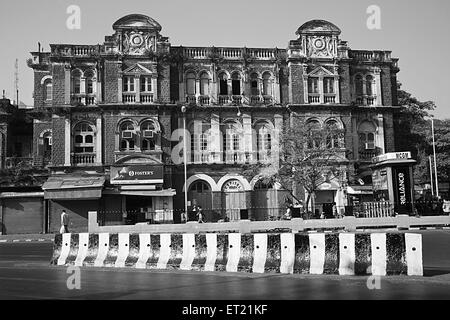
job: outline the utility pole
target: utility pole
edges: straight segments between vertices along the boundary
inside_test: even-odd
[[[15,84],[16,102],[18,108],[19,106],[19,71],[18,60],[16,57],[15,66]]]
[[[436,186],[435,191],[437,197],[439,197],[439,193],[438,178],[437,170],[436,153],[435,135],[434,126],[434,120],[435,119],[431,118],[432,128],[433,150],[434,156],[434,162],[435,178],[435,182]]]

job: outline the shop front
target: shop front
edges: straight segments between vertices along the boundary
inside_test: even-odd
[[[173,223],[173,197],[176,193],[174,189],[168,188],[164,188],[164,168],[163,164],[154,162],[144,163],[140,162],[136,163],[137,159],[132,160],[126,163],[118,163],[111,167],[110,174],[110,183],[111,187],[103,191],[104,197],[113,197],[120,199],[120,207],[124,224],[129,224],[144,223]]]

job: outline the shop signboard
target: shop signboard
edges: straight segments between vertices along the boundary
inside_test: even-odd
[[[111,184],[163,184],[163,165],[128,165],[126,166],[117,166],[111,167]]]

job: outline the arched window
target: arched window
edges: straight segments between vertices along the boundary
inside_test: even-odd
[[[369,74],[366,78],[366,95],[371,96],[373,95],[373,86],[374,78],[370,75]]]
[[[241,134],[240,129],[237,123],[228,123],[224,125],[222,133],[223,137],[223,149],[225,156],[226,161],[237,161],[239,157],[239,154],[241,142]]]
[[[242,91],[241,90],[241,77],[240,73],[236,72],[235,71],[232,75],[232,95],[241,95]]]
[[[260,95],[259,94],[258,79],[258,75],[256,73],[252,73],[250,76],[251,94],[251,95],[256,96]]]
[[[135,129],[133,124],[131,121],[127,121],[123,123],[122,123],[120,127],[120,150],[123,151],[133,151],[135,148]]]
[[[227,73],[221,73],[219,76],[219,94],[222,95],[228,95],[228,78],[226,74]]]
[[[256,136],[257,158],[258,161],[266,161],[270,159],[271,151],[272,137],[271,130],[268,124],[266,123],[259,123],[255,126]]]
[[[51,101],[52,99],[52,81],[50,80],[46,80],[44,86],[44,100],[47,101]]]
[[[85,90],[86,94],[94,94],[94,76],[95,74],[93,70],[86,70],[84,74],[86,79],[85,83],[86,87]]]
[[[153,121],[145,121],[141,126],[141,132],[142,140],[141,147],[142,151],[152,151],[156,149],[156,129],[155,125]]]
[[[321,126],[318,120],[309,120],[306,125],[307,126],[307,130],[309,133],[307,139],[307,144],[309,149],[311,149],[320,148],[322,143],[320,134],[321,128]]]
[[[82,75],[80,70],[76,69],[77,70],[72,71],[71,81],[72,85],[72,93],[75,94],[80,94],[81,92],[81,77]]]
[[[201,76],[200,77],[200,94],[204,96],[209,96],[210,92],[209,94],[210,88],[209,89],[210,84],[210,80],[209,75],[207,72],[202,72]]]
[[[79,122],[74,128],[74,153],[92,153],[95,151],[94,134],[94,129],[95,127],[91,124],[87,122]]]
[[[263,75],[263,95],[270,96],[272,96],[272,82],[270,73],[266,72]]]
[[[196,92],[195,88],[195,84],[196,78],[194,73],[192,72],[190,72],[186,74],[186,94],[189,95],[195,95]]]
[[[361,75],[357,75],[355,78],[355,90],[356,96],[362,96],[363,94],[363,79]]]
[[[194,191],[198,193],[206,193],[210,192],[210,188],[208,184],[206,182],[199,180],[191,184],[191,185],[189,189],[190,192]]]
[[[341,135],[340,131],[339,126],[336,120],[330,120],[326,122],[327,137],[326,135],[326,147],[330,149],[338,148],[342,147],[341,142]]]
[[[266,190],[273,189],[273,184],[269,182],[264,182],[263,180],[259,180],[255,183],[254,190]]]
[[[360,150],[373,150],[376,148],[375,143],[376,131],[376,127],[372,122],[368,121],[363,121],[360,125],[358,129],[359,142],[359,146]]]

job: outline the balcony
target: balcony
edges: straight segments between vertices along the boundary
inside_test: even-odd
[[[191,104],[196,104],[197,100],[196,96],[194,95],[187,95],[186,98],[186,103]]]
[[[232,98],[232,103],[239,105],[241,105],[243,102],[243,96],[241,95],[234,95],[230,98]]]
[[[237,151],[227,151],[223,153],[224,159],[224,163],[230,164],[239,163],[246,163],[247,161],[246,155],[245,152]]]
[[[210,105],[210,97],[205,95],[200,95],[198,99],[198,103],[201,105]]]
[[[80,166],[91,165],[95,163],[96,161],[96,154],[94,153],[73,153],[72,156],[72,164],[75,166]]]
[[[136,93],[123,93],[122,98],[122,102],[125,103],[136,103]]]
[[[373,150],[360,150],[359,153],[359,160],[362,161],[366,161],[371,162],[373,157],[375,157],[379,155],[379,152],[375,149]]]
[[[324,103],[329,104],[335,104],[336,102],[336,95],[334,94],[325,94],[324,97]]]
[[[96,103],[96,95],[94,94],[72,94],[71,97],[71,105],[82,105],[86,106],[95,105]]]
[[[153,93],[140,93],[140,102],[143,103],[152,103],[154,102],[154,98]]]
[[[51,45],[51,56],[64,56],[71,57],[69,56],[78,57],[87,57],[96,56],[100,54],[101,47],[97,45],[63,45],[58,44],[56,45]]]
[[[368,95],[370,96],[358,96],[356,99],[356,103],[357,105],[366,106],[373,106],[377,105],[377,96],[373,95]]]
[[[320,94],[308,94],[308,102],[311,104],[319,104],[320,102]]]
[[[7,157],[5,160],[5,168],[9,169],[14,168],[20,166],[24,166],[29,167],[33,166],[33,158],[29,157]]]
[[[219,95],[218,98],[218,103],[221,105],[229,104],[231,100],[231,97],[227,95]]]

